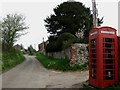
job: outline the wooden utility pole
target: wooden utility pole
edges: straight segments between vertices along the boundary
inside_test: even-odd
[[[98,20],[97,15],[98,17],[98,11],[96,7],[96,3],[95,0],[92,0],[92,4],[93,14],[93,24],[94,28],[97,27],[98,27]]]

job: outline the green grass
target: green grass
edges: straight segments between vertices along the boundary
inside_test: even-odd
[[[2,44],[0,40],[0,72],[2,72]]]
[[[2,52],[0,52],[0,72],[2,72]]]
[[[50,69],[58,70],[65,71],[71,71],[82,70],[86,70],[88,65],[88,63],[84,64],[80,66],[78,65],[73,66],[75,67],[70,67],[69,62],[69,60],[63,59],[56,59],[52,57],[46,56],[39,53],[38,54],[37,52],[36,57],[41,63],[45,68]]]
[[[13,50],[12,52],[2,52],[2,72],[4,72],[19,64],[24,61],[25,57],[23,55],[20,51]]]

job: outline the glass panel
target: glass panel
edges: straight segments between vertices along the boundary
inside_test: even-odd
[[[112,38],[104,38],[103,41],[103,48],[104,46],[103,51],[103,56],[104,60],[103,58],[104,62],[104,67],[103,65],[104,69],[104,79],[107,80],[113,80],[114,78],[114,72],[115,74],[114,69],[114,62],[115,58],[114,60],[115,54],[114,47],[115,49],[114,44],[115,46],[114,39]]]
[[[91,47],[94,48],[96,47],[96,42],[94,38],[92,41],[91,39]]]
[[[96,68],[96,65],[92,65],[92,68]]]
[[[96,70],[94,69],[92,69],[92,78],[95,79],[96,79]]]
[[[113,69],[113,65],[105,65],[105,69]]]
[[[92,59],[92,63],[95,64],[96,63],[96,59]]]
[[[104,42],[113,42],[115,40],[112,38],[104,38]]]
[[[108,60],[110,59],[106,60],[105,59],[105,64],[113,64],[113,60],[112,59]]]
[[[104,54],[103,57],[106,58],[113,58],[115,56],[111,54]]]
[[[96,53],[96,50],[94,49],[92,49],[92,53]]]
[[[96,79],[96,67],[97,69],[96,62],[96,56],[97,58],[96,53],[96,39],[92,39],[90,43],[90,49],[91,47],[90,51],[91,55],[90,53],[91,63],[91,69],[92,67],[91,73],[91,77],[94,79]]]
[[[105,52],[103,53],[114,53],[113,50],[109,49],[105,49]]]
[[[113,74],[113,70],[106,70],[105,72],[107,76],[109,72],[112,74]]]
[[[113,80],[113,70],[106,70],[105,73],[106,77],[105,75],[105,80]]]
[[[109,76],[111,77],[107,76],[106,75],[105,80],[113,80],[113,76]]]
[[[105,44],[105,48],[113,48],[112,44]]]
[[[96,58],[96,54],[92,54],[92,58]]]

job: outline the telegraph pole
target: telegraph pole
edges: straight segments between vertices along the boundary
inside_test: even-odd
[[[45,55],[45,47],[44,36],[43,38],[43,48],[42,46],[43,50],[43,54]]]
[[[97,27],[98,27],[98,20],[97,15],[98,17],[98,11],[96,7],[96,3],[95,0],[92,0],[92,4],[93,14],[93,24],[94,28]]]
[[[43,49],[44,47],[44,36],[43,38]]]

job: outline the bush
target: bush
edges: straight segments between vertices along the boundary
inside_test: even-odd
[[[71,46],[74,42],[76,42],[77,39],[73,34],[69,33],[64,33],[60,35],[57,41],[57,46],[61,47],[62,50],[67,48]]]
[[[76,42],[77,38],[73,35],[70,33],[64,33],[60,35],[57,40],[55,40],[49,43],[46,48],[46,52],[56,52],[60,51],[69,47],[75,42]]]

